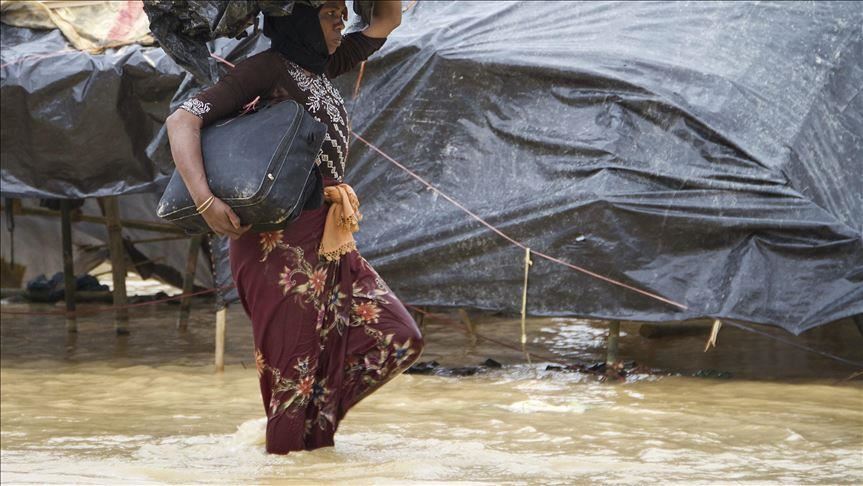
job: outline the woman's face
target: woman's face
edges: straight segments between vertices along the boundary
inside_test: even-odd
[[[324,35],[329,54],[333,54],[340,44],[342,31],[345,26],[344,20],[347,20],[347,9],[344,0],[337,0],[335,1],[328,1],[320,8],[319,15],[322,31]]]

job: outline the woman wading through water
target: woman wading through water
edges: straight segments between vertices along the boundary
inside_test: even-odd
[[[266,449],[273,454],[332,446],[338,425],[350,408],[418,360],[424,344],[419,329],[398,298],[356,249],[353,239],[331,238],[339,204],[347,217],[359,205],[350,187],[343,183],[349,140],[347,116],[342,97],[329,80],[346,72],[378,50],[401,21],[400,1],[376,1],[370,25],[362,31],[342,36],[347,11],[344,0],[329,1],[317,9],[296,3],[290,16],[264,18],[264,33],[273,41],[270,49],[240,62],[216,84],[187,101],[166,120],[173,160],[197,206],[206,203],[203,218],[217,235],[230,235],[230,265],[242,305],[252,321],[256,365],[267,418]],[[202,164],[200,129],[221,118],[234,115],[259,95],[262,101],[295,100],[328,128],[317,162],[323,174],[327,204],[316,210],[306,210],[283,230],[260,233],[250,232],[225,202],[211,196]]]

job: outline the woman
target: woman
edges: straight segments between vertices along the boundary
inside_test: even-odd
[[[277,453],[331,446],[338,424],[352,406],[410,366],[422,353],[423,342],[419,329],[397,297],[357,251],[352,239],[335,248],[323,249],[325,227],[334,225],[331,206],[356,201],[349,187],[342,184],[349,143],[347,115],[342,98],[329,79],[348,71],[382,46],[388,34],[401,23],[400,1],[376,1],[372,20],[365,30],[341,36],[347,14],[344,0],[327,2],[319,8],[296,4],[291,16],[266,18],[263,31],[272,41],[272,48],[242,61],[216,84],[186,102],[166,122],[174,162],[197,205],[205,204],[204,218],[214,233],[231,236],[230,257],[232,274],[244,309],[252,321],[256,364],[267,418],[266,451]],[[202,163],[199,129],[225,116],[234,115],[257,97],[272,102],[293,98],[328,129],[317,163],[324,176],[326,205],[316,210],[307,210],[283,230],[265,233],[249,232],[228,205],[216,198],[212,200]]]

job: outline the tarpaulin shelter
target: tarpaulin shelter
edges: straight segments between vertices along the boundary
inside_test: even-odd
[[[594,318],[671,321],[705,316],[776,325],[794,333],[863,312],[863,41],[863,10],[855,2],[583,2],[418,2],[378,54],[367,63],[359,95],[350,108],[354,131],[516,240],[537,251],[686,305],[686,311],[535,256],[529,275],[528,312],[535,315],[576,315]],[[359,248],[408,303],[519,311],[521,305],[524,252],[394,166],[379,153],[355,141],[347,177],[362,197],[366,219],[359,235]],[[356,77],[348,76],[339,83],[342,93],[351,93]]]
[[[101,215],[95,197],[124,195],[120,216],[126,219],[156,221],[153,211],[161,188],[170,175],[171,165],[159,167],[145,153],[148,144],[162,126],[171,99],[186,74],[158,47],[147,46],[153,43],[141,2],[3,2],[0,6],[0,40],[3,46],[0,55],[0,142],[0,193],[5,198],[23,198],[23,208],[37,208],[39,199],[86,199],[80,209],[87,216]],[[8,263],[14,246],[14,260],[25,266],[24,282],[43,272],[49,276],[61,268],[60,221],[41,216],[17,215],[14,220],[14,235],[8,231],[8,220],[2,224],[2,255]],[[183,279],[178,275],[185,266],[187,243],[180,240],[136,244],[134,249],[150,262],[136,268],[145,275],[155,267],[156,275],[175,285]],[[88,271],[107,257],[107,234],[104,224],[78,222],[73,233],[75,273]],[[199,285],[213,285],[209,262],[202,256],[196,274]],[[125,227],[126,242],[153,238],[153,233]]]
[[[527,293],[527,311],[533,315],[562,315],[658,322],[709,316],[775,325],[794,333],[863,312],[863,180],[858,173],[863,155],[863,29],[863,11],[852,2],[785,3],[417,2],[381,50],[366,63],[357,98],[351,98],[360,73],[343,75],[336,83],[347,99],[353,131],[522,245],[623,284],[685,305],[684,309],[534,255]],[[361,250],[404,301],[416,304],[517,311],[521,306],[525,251],[475,220],[365,144],[353,140],[347,178],[361,197],[365,218],[357,240]],[[254,36],[211,44],[234,62],[267,46]],[[170,166],[163,138],[156,137],[140,159],[150,171]],[[29,74],[3,68],[3,92],[26,81]],[[188,76],[178,90],[172,106],[199,87]],[[49,118],[52,107],[24,112],[22,120]],[[89,183],[134,185],[115,175]],[[8,178],[4,135],[4,187]]]
[[[2,104],[0,191],[3,197],[77,199],[124,195],[123,217],[138,220],[157,220],[153,209],[174,167],[165,141],[164,119],[182,98],[225,72],[208,53],[236,60],[267,47],[270,41],[257,34],[238,41],[231,37],[245,37],[259,10],[270,14],[288,14],[294,2],[221,1],[157,2],[126,1],[120,2],[67,1],[5,2],[0,3],[2,47],[0,94]],[[27,263],[24,279],[58,269],[59,243],[49,240],[39,249],[20,244],[38,235],[59,233],[59,223],[25,215],[17,218],[17,261]],[[140,250],[175,271],[185,267],[185,249],[180,241],[140,244]],[[81,245],[92,245],[104,236],[104,228],[83,224],[84,234],[75,233],[76,269],[84,272],[99,262],[99,253],[79,252]],[[153,44],[145,8],[153,15],[154,34],[172,47],[168,52]],[[198,265],[197,280],[204,285],[213,285],[210,263]],[[353,9],[367,19],[370,14],[370,2],[360,2]],[[177,284],[168,268],[157,268],[156,276]],[[215,244],[217,258],[226,259],[226,241]],[[9,256],[11,237],[4,231],[2,255]],[[99,214],[95,202],[84,203],[84,214]],[[140,230],[126,229],[125,234],[134,240],[146,237]],[[196,80],[182,68],[207,74]],[[311,0],[304,3],[321,4],[320,0]]]

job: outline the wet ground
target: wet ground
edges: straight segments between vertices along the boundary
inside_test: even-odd
[[[438,361],[442,369],[477,366],[490,357],[503,365],[468,376],[403,375],[353,409],[342,424],[334,448],[279,456],[264,454],[262,409],[252,355],[250,326],[238,305],[229,310],[225,373],[213,373],[214,317],[207,302],[197,302],[187,332],[176,331],[176,305],[139,308],[131,311],[130,336],[115,336],[110,314],[81,318],[77,334],[67,335],[62,317],[2,316],[0,475],[3,483],[134,483],[307,484],[311,483],[394,484],[435,483],[484,484],[641,484],[650,482],[688,484],[858,484],[863,483],[863,382],[848,378],[859,369],[730,327],[721,329],[717,348],[703,353],[707,330],[653,340],[641,336],[636,325],[623,324],[619,358],[639,363],[639,369],[622,380],[605,380],[598,374],[548,370],[558,362],[599,362],[604,356],[606,326],[577,319],[529,319],[527,355],[499,344],[518,344],[520,325],[516,318],[472,314],[478,333],[501,343],[478,339],[475,346],[460,326],[457,312],[424,319],[428,344],[421,361]],[[777,336],[863,362],[863,338],[849,320],[814,330],[797,339],[778,330]],[[48,305],[5,304],[1,311],[57,309]]]

